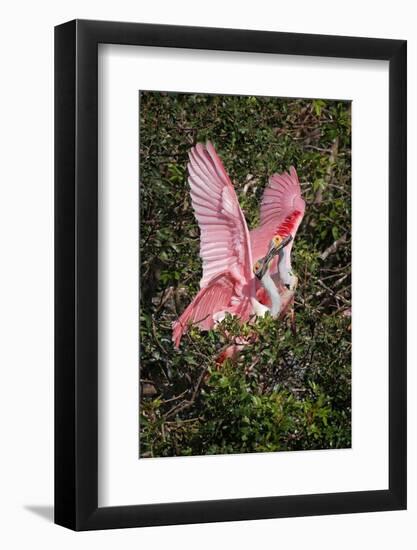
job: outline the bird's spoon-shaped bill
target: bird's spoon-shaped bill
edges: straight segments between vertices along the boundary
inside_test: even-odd
[[[281,250],[291,242],[293,236],[289,235],[280,241],[282,242],[277,245],[273,243],[265,257],[261,258],[257,263],[261,264],[261,269],[255,270],[255,275],[260,279],[262,279],[265,273],[268,268],[271,261],[276,255],[278,255]]]

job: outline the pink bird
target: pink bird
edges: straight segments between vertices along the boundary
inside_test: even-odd
[[[305,206],[295,168],[290,167],[290,173],[272,175],[263,195],[260,211],[260,225],[250,233],[231,181],[212,144],[208,141],[205,146],[199,143],[190,150],[188,169],[192,204],[200,230],[200,253],[203,263],[203,273],[198,294],[173,325],[173,343],[178,347],[182,337],[191,322],[203,330],[210,330],[229,313],[236,316],[243,322],[248,322],[253,315],[264,316],[268,310],[273,317],[279,317],[291,301],[297,281],[291,266],[291,252],[294,238],[304,214]]]

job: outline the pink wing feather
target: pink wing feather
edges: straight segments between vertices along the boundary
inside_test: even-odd
[[[223,272],[230,271],[236,280],[243,286],[247,285],[253,278],[249,231],[238,201],[234,188],[212,144],[208,141],[206,145],[198,144],[191,149],[188,167],[192,203],[201,234],[200,239],[200,255],[203,261],[203,274],[199,287],[204,288],[213,277]]]
[[[173,342],[178,347],[182,336],[191,322],[205,330],[213,328],[217,315],[229,312],[238,316],[243,321],[247,321],[252,311],[250,297],[255,295],[255,283],[252,270],[252,258],[248,228],[232,184],[212,144],[208,142],[206,146],[199,144],[192,148],[188,166],[190,190],[193,208],[200,230],[200,255],[203,261],[203,274],[200,284],[201,290],[173,325]]]
[[[260,225],[250,233],[253,258],[256,260],[265,255],[271,239],[277,234],[284,236],[291,234],[294,239],[296,233],[304,215],[305,207],[305,203],[301,195],[301,190],[297,174],[295,168],[291,166],[290,173],[276,174],[272,175],[264,192],[261,204],[260,213]],[[289,254],[291,252],[293,241],[288,246]],[[274,271],[273,267],[270,271]]]
[[[178,320],[173,323],[173,342],[178,349],[183,334],[186,332],[190,323],[195,323],[201,330],[209,330],[213,328],[215,324],[215,316],[217,312],[223,314],[227,312],[238,316],[243,321],[248,321],[252,310],[249,296],[238,296],[236,293],[237,287],[236,282],[230,272],[226,272],[218,275],[212,278],[207,286],[203,287],[184,311]]]

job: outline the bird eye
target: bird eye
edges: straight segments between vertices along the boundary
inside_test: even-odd
[[[277,234],[274,238],[274,242],[276,246],[280,245],[282,241],[282,238],[278,235]]]
[[[255,273],[256,272],[260,269],[260,264],[259,262],[255,262],[257,263],[255,264],[253,269]]]

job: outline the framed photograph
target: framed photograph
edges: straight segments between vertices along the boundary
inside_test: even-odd
[[[76,20],[55,28],[55,281],[56,303],[55,350],[55,523],[76,530],[84,530],[406,509],[406,41],[394,40]]]

